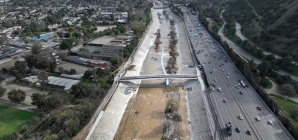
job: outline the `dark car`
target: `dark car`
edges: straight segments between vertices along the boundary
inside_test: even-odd
[[[239,93],[242,94],[244,93],[240,91]]]
[[[235,128],[236,132],[239,132],[237,133],[241,132],[239,128],[237,127]]]
[[[256,109],[261,110],[261,107],[259,106],[256,107],[258,108]]]
[[[251,135],[251,131],[249,130],[247,130],[247,134],[250,135]]]

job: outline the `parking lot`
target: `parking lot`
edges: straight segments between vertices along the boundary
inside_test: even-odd
[[[92,68],[85,66],[69,62],[65,61],[63,63],[58,65],[56,71],[58,71],[58,68],[61,67],[65,70],[75,69],[76,70],[76,74],[84,74],[85,71],[89,69],[93,69]]]

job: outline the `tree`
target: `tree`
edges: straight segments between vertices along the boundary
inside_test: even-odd
[[[70,69],[70,74],[73,74],[71,75],[76,74],[76,70],[74,69]]]
[[[283,85],[279,86],[279,90],[282,94],[290,96],[289,95],[291,96],[291,95],[295,94],[295,89],[293,85],[291,84],[281,84]]]
[[[2,72],[5,73],[9,72],[8,71],[7,68],[2,68]]]
[[[31,71],[32,68],[37,66],[37,63],[39,59],[37,55],[35,54],[31,54],[33,55],[27,55],[25,56],[25,60],[27,64],[27,65]]]
[[[111,58],[111,62],[113,66],[114,64],[114,66],[122,62],[123,61],[122,56],[121,58],[118,54],[114,54]]]
[[[32,101],[31,105],[36,105],[37,107],[37,109],[44,111],[49,111],[53,109],[54,109],[60,105],[60,101],[55,97],[48,97],[45,95],[44,95],[37,93],[33,93],[31,97]]]
[[[8,93],[8,97],[12,102],[16,103],[20,103],[24,101],[26,96],[25,92],[23,90],[17,89],[19,90],[13,90],[9,92]]]
[[[23,77],[24,76],[20,73],[16,73],[16,75],[15,75],[17,80],[21,80]]]
[[[267,76],[269,68],[270,68],[270,63],[267,61],[265,61],[259,65],[258,68],[260,71],[260,75],[263,79],[266,75]]]
[[[15,64],[16,71],[17,70],[21,73],[23,73],[27,66],[25,61],[16,61]]]
[[[274,62],[275,60],[275,56],[272,54],[268,54],[270,55],[266,55],[265,60],[269,61],[270,62]]]
[[[57,63],[56,58],[51,58],[49,65],[49,68],[50,72],[54,72],[57,67]]]
[[[29,39],[27,38],[26,39],[25,37],[24,42],[26,45],[29,43]]]
[[[3,88],[0,84],[0,97],[1,97],[5,94],[6,90],[7,89]]]
[[[44,105],[45,107],[44,100],[44,99],[46,95],[42,95],[38,93],[33,93],[31,97],[32,101],[31,104],[37,106],[37,107],[39,110],[43,110],[45,108]]]
[[[58,67],[58,71],[61,73],[65,72],[64,71],[63,67]]]
[[[70,38],[71,39],[64,39],[60,44],[60,49],[63,50],[70,50],[72,48],[74,41],[74,40]]]
[[[157,40],[156,38],[154,43],[156,46],[157,49],[158,47],[162,42],[160,41],[161,40],[157,38]]]
[[[92,70],[86,70],[83,77],[85,79],[89,79],[93,72]]]
[[[44,85],[48,82],[48,75],[46,71],[42,71],[38,74],[38,78],[42,87]]]
[[[60,50],[59,52],[58,50],[58,54],[56,55],[58,55],[60,59],[64,60],[67,56],[67,51]]]
[[[298,108],[296,107],[292,107],[291,112],[291,118],[292,118],[296,121],[298,122]]]
[[[292,67],[293,57],[289,55],[287,55],[287,56],[280,59],[280,65],[285,68],[289,68]]]
[[[42,49],[42,45],[38,43],[35,44],[31,47],[33,55],[34,54],[38,54],[41,49]]]
[[[72,86],[70,94],[72,94],[77,98],[81,98],[92,97],[96,97],[96,95],[94,96],[90,94],[93,94],[92,89],[94,89],[90,87],[90,86],[80,82],[80,83],[77,84]]]

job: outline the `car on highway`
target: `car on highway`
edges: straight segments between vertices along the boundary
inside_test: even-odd
[[[243,92],[241,91],[238,93],[243,94]]]
[[[247,134],[250,135],[251,135],[251,131],[249,130],[247,130]]]
[[[218,87],[218,91],[221,92],[221,90],[222,92],[221,87]]]
[[[218,80],[214,79],[215,82],[218,82],[216,81]]]
[[[241,114],[237,117],[241,120],[243,120],[243,116]]]
[[[231,77],[227,76],[228,79]]]
[[[211,89],[213,92],[215,90],[213,86]]]
[[[256,109],[261,110],[261,107],[259,106],[256,107],[258,108]]]
[[[273,124],[273,121],[269,120],[268,119],[268,124],[271,125]]]
[[[260,121],[260,117],[256,116],[255,119],[258,121]]]
[[[227,100],[225,99],[222,100],[224,101],[222,102],[227,103]]]
[[[235,128],[236,132],[239,132],[237,133],[241,132],[239,128],[237,127]]]

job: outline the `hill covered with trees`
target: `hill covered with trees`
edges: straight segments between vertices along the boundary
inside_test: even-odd
[[[240,0],[234,0],[227,5],[229,5],[224,13],[224,17],[228,23],[235,23],[235,21],[241,24],[242,28],[242,33],[252,41],[253,43],[266,50],[282,56],[290,55],[293,56],[294,60],[298,61],[298,48],[296,47],[298,42],[298,0]]]

